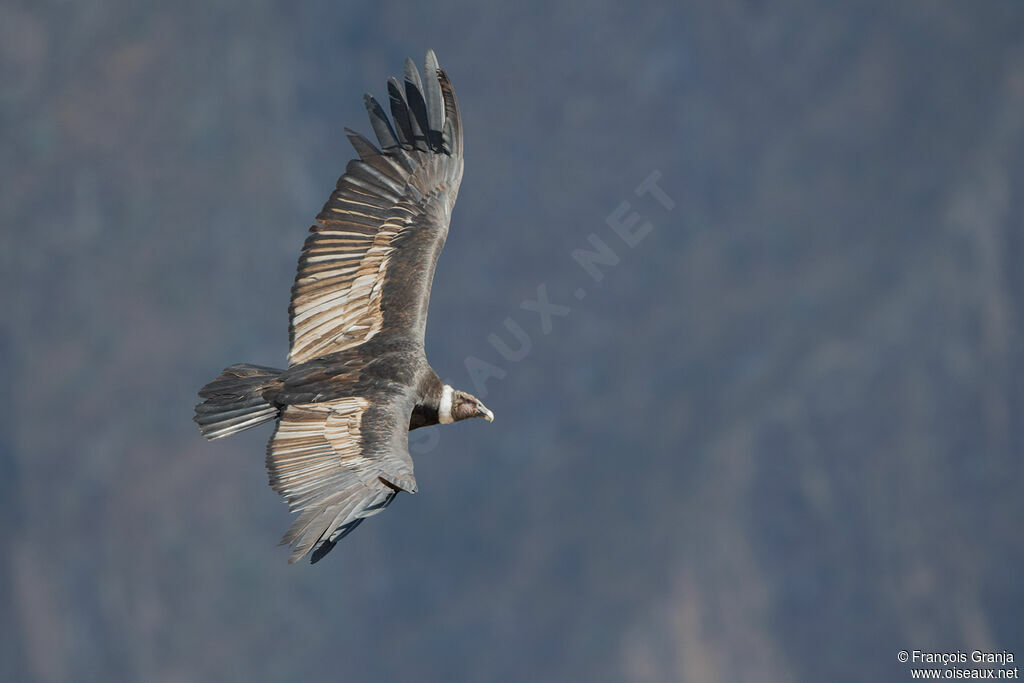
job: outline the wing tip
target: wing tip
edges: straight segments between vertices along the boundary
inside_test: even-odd
[[[335,547],[337,541],[328,541],[323,542],[313,549],[312,553],[310,556],[310,564],[312,565],[317,563]]]
[[[460,128],[451,84],[445,73],[440,67],[434,49],[427,49],[423,77],[411,58],[406,58],[404,66],[405,97],[401,96],[398,79],[392,76],[387,79],[387,89],[392,109],[392,117],[387,116],[384,109],[371,93],[364,93],[363,100],[382,150],[389,151],[397,147],[405,149],[418,149],[451,156],[460,151]],[[448,141],[445,132],[454,113],[456,119],[452,125],[455,140]],[[409,121],[399,121],[395,114],[396,105]],[[421,141],[420,134],[427,139]]]

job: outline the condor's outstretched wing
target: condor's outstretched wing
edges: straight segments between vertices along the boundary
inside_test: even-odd
[[[327,402],[289,405],[284,410],[267,450],[267,465],[271,486],[288,501],[290,509],[300,515],[280,543],[294,546],[289,562],[294,563],[313,550],[312,563],[317,562],[364,519],[382,511],[400,491],[416,492],[412,461],[408,451],[408,422],[415,401],[411,396],[381,393],[372,397],[349,397]]]
[[[360,158],[350,161],[305,243],[292,292],[289,363],[293,365],[359,345],[381,334],[422,342],[435,264],[444,244],[463,171],[461,121],[453,89],[431,50],[427,55],[424,81],[412,61],[406,61],[404,89],[392,77],[387,83],[394,126],[373,96],[364,97],[380,150],[360,135],[346,130]]]

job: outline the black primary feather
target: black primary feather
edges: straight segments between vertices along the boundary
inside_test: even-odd
[[[404,147],[408,149],[414,147],[415,139],[409,109],[398,83],[394,77],[389,77],[387,83],[391,111],[394,122],[395,130]]]
[[[429,132],[428,136],[431,149],[441,151],[441,137],[444,129],[445,107],[441,92],[438,76],[439,69],[436,57],[432,50],[428,50],[425,61],[425,69],[424,94],[426,103]]]
[[[364,101],[371,121],[371,125],[383,150],[387,150],[391,148],[399,146],[398,140],[385,112],[373,96],[369,94],[364,94]]]

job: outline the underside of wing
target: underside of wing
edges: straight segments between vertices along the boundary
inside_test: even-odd
[[[366,95],[366,105],[380,149],[359,134],[347,131],[359,158],[349,163],[306,240],[292,291],[289,363],[293,365],[365,343],[381,333],[422,340],[434,266],[444,243],[463,170],[461,124],[457,102],[449,81],[431,52],[427,54],[425,80],[411,62],[406,63],[404,90],[393,77],[388,83],[389,101],[394,124],[374,98]]]
[[[365,519],[382,511],[400,491],[416,492],[416,485],[407,443],[408,417],[412,403],[402,395],[388,398],[349,397],[328,402],[291,405],[285,408],[277,428],[268,446],[267,465],[271,486],[287,500],[291,511],[300,513],[281,543],[294,546],[289,562],[294,563],[311,551],[314,564]]]

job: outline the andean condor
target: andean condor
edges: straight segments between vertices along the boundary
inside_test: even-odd
[[[345,130],[359,157],[350,161],[305,241],[291,295],[289,367],[284,370],[247,364],[232,365],[200,391],[194,418],[207,440],[224,437],[270,420],[278,421],[265,456],[271,485],[299,515],[281,542],[294,547],[289,562],[294,563],[311,551],[314,564],[366,518],[383,510],[399,492],[417,491],[408,444],[409,429],[493,415],[477,398],[443,383],[424,357],[424,334],[432,280],[438,257],[444,245],[463,170],[461,121],[456,97],[432,50],[426,53],[424,80],[411,60],[405,61],[404,88],[392,76],[387,83],[393,125],[372,95],[363,97],[380,149],[356,132]]]

